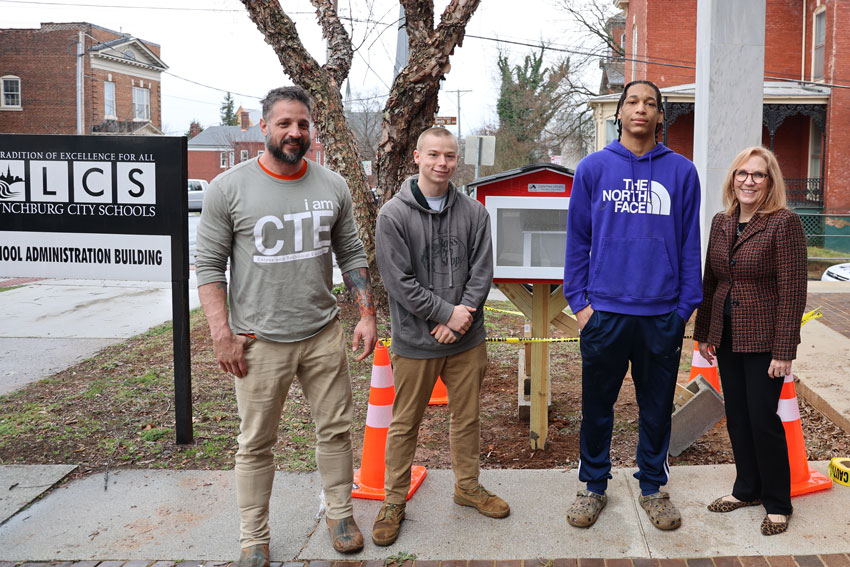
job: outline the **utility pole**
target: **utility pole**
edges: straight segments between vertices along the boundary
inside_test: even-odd
[[[456,90],[454,91],[445,91],[448,93],[456,93],[457,97],[457,136],[459,140],[462,138],[461,121],[461,110],[460,99],[461,93],[465,93],[474,92],[471,90]]]

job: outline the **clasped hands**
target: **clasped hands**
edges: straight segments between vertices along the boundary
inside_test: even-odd
[[[477,309],[464,305],[458,305],[453,308],[450,318],[445,324],[439,323],[435,326],[431,333],[440,344],[448,344],[456,342],[458,337],[454,333],[462,335],[469,329],[473,321],[473,314]]]

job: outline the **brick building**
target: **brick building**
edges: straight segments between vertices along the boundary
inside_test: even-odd
[[[252,114],[240,108],[240,126],[210,126],[199,132],[197,123],[193,123],[189,133],[188,150],[188,175],[190,179],[203,179],[209,181],[236,164],[261,155],[265,149],[265,140],[258,124],[254,126],[254,119],[259,120],[260,113],[256,112],[252,118]],[[323,146],[315,134],[310,148],[305,157],[322,165],[325,165],[325,154]]]
[[[843,29],[850,20],[850,3],[845,0],[766,0],[765,66],[764,71],[763,144],[775,151],[789,187],[789,205],[801,213],[850,214],[850,177],[845,173],[850,166],[850,51],[850,38]],[[693,152],[693,122],[696,50],[697,0],[614,0],[623,11],[626,61],[623,80],[649,79],[662,88],[668,122],[664,137],[670,147],[690,158]],[[592,98],[597,135],[597,149],[616,137],[614,116],[618,94]],[[844,220],[831,221],[828,216],[820,234],[850,234]],[[831,247],[849,250],[850,238],[832,238]]]
[[[159,45],[88,23],[42,23],[40,29],[0,29],[0,132],[42,134],[111,134],[116,133],[161,134],[161,73],[168,68],[160,58]]]

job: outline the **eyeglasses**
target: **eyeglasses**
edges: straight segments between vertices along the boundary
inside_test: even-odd
[[[758,184],[762,183],[768,178],[768,174],[760,172],[753,172],[751,173],[744,170],[736,170],[734,173],[734,177],[736,181],[741,182],[746,182],[748,177],[752,177],[753,183]]]

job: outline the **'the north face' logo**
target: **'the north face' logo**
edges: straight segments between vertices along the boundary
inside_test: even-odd
[[[25,197],[24,194],[24,161],[0,161],[0,200],[7,201],[23,201]]]
[[[645,214],[670,215],[671,199],[668,190],[658,181],[652,180],[651,184],[645,179],[638,180],[624,179],[625,188],[617,189],[603,190],[602,201],[613,201],[615,212],[634,214]]]

